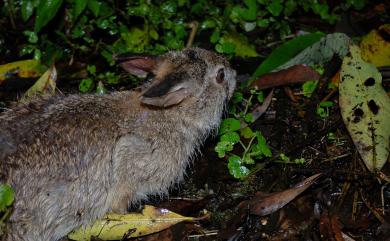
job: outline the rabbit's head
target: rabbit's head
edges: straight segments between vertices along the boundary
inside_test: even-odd
[[[212,52],[198,48],[189,48],[182,51],[172,51],[158,57],[145,56],[139,57],[124,57],[117,59],[122,61],[121,66],[130,73],[144,78],[148,73],[153,74],[153,79],[147,86],[140,96],[140,100],[143,104],[156,107],[164,108],[179,104],[186,105],[186,100],[192,103],[195,101],[198,103],[211,103],[215,105],[223,105],[232,96],[236,83],[236,73],[230,66],[226,59]]]

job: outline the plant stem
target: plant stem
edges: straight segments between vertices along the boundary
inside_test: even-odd
[[[251,94],[251,95],[247,101],[244,112],[244,115],[247,114],[248,108],[249,110],[249,104],[250,106],[253,96],[253,94]]]

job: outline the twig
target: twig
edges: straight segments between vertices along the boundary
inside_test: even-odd
[[[385,223],[385,221],[383,217],[375,210],[376,209],[372,207],[368,201],[369,200],[366,200],[363,194],[362,188],[361,190],[360,188],[359,192],[362,199],[366,206],[374,215],[378,220],[378,222],[379,220],[381,224]]]
[[[190,36],[189,36],[186,46],[187,48],[192,46],[194,40],[199,24],[197,21],[192,21],[194,22],[189,23],[187,26],[191,28]]]

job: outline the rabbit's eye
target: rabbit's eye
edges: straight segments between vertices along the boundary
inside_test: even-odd
[[[224,70],[223,68],[219,69],[216,77],[216,79],[217,83],[221,83],[220,84],[224,82],[224,76],[225,78]]]

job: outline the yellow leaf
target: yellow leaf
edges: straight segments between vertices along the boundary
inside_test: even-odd
[[[381,26],[378,30],[373,30],[362,39],[360,46],[362,53],[362,57],[364,60],[373,64],[377,67],[386,66],[390,65],[390,43],[384,39],[380,33],[382,32],[388,35],[390,34],[390,24],[386,24]]]
[[[26,78],[32,78],[39,77],[47,68],[38,61],[36,60],[21,60],[23,61],[19,61],[2,65],[0,65],[0,84],[5,80],[13,77]]]
[[[23,102],[21,103],[27,102],[32,98],[36,97],[37,96],[49,96],[54,94],[56,85],[57,76],[57,72],[55,66],[53,65],[50,69],[45,72],[35,83],[35,84],[26,91],[19,102]]]
[[[137,237],[146,235],[160,231],[182,221],[192,221],[199,220],[196,218],[183,216],[162,208],[156,208],[146,204],[142,213],[132,213],[124,215],[116,214],[107,214],[104,219],[96,221],[92,226],[88,226],[74,231],[68,235],[69,239],[80,241],[89,241],[92,235],[93,236],[103,240],[121,240],[122,238]]]
[[[359,47],[355,45],[350,45],[350,55],[344,57],[341,70],[341,75],[339,87],[339,101],[342,117],[355,145],[368,169],[373,172],[378,171],[382,168],[389,159],[390,145],[390,126],[389,122],[390,116],[390,100],[382,86],[382,78],[375,66],[362,60]]]

